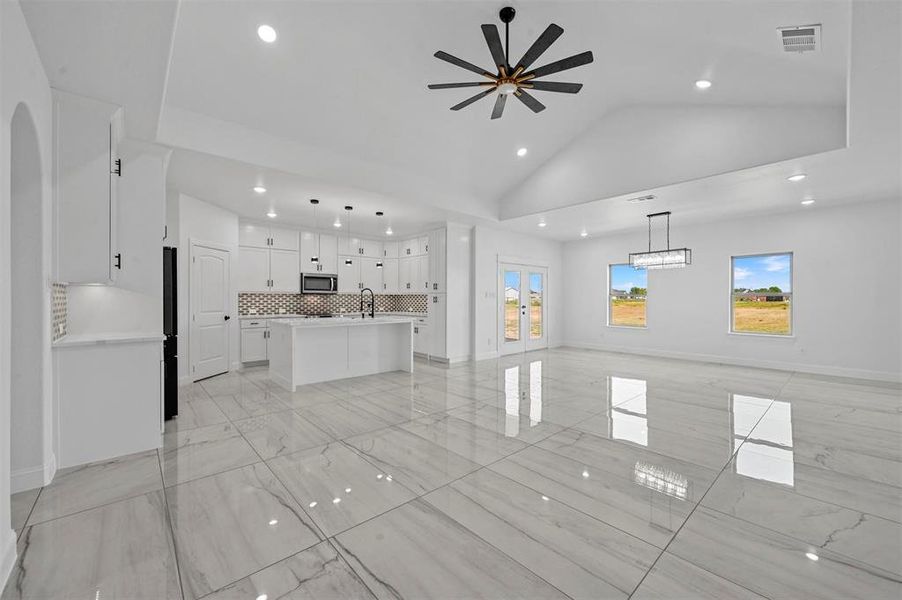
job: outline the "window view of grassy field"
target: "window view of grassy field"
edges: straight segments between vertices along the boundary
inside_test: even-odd
[[[644,327],[646,324],[646,299],[611,298],[611,305],[610,324],[620,326],[631,326]]]
[[[777,334],[788,335],[791,331],[790,312],[790,301],[749,301],[737,296],[734,300],[733,309],[733,331],[740,332]]]
[[[733,291],[732,298],[732,331],[742,333],[753,333],[783,335],[789,335],[792,330],[792,310],[791,253],[733,257],[732,262]]]

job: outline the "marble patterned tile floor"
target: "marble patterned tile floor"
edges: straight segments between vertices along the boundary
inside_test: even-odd
[[[180,417],[167,423],[162,449],[60,471],[48,487],[14,495],[11,504],[19,555],[1,599],[68,597],[173,599],[290,598],[460,598],[899,599],[902,593],[902,385],[563,348],[446,367],[418,360],[414,374],[397,372],[307,386],[289,394],[270,381],[265,367],[228,373],[180,389]]]

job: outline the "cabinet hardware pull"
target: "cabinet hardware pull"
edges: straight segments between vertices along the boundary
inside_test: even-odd
[[[122,171],[121,159],[115,159],[114,162],[115,167],[111,170],[111,174],[115,174],[120,177],[121,177]]]
[[[117,253],[115,256],[116,261],[115,264],[115,268],[122,270],[121,269],[121,253]]]

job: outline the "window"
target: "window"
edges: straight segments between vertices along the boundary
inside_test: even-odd
[[[615,264],[609,266],[609,301],[608,326],[646,327],[647,270],[635,270],[629,264]]]
[[[770,335],[792,335],[792,253],[774,254],[732,257],[731,270],[731,331],[735,333],[748,333]]]

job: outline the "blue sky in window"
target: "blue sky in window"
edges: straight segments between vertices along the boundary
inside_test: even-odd
[[[791,292],[791,280],[790,276],[791,258],[789,254],[776,254],[763,256],[739,257],[733,259],[733,274],[734,288],[760,289],[775,286],[786,292]]]
[[[506,271],[505,273],[504,282],[505,288],[513,288],[519,290],[520,288],[520,271]]]
[[[647,270],[637,270],[628,265],[611,265],[611,288],[625,291],[629,291],[633,287],[647,288]]]

